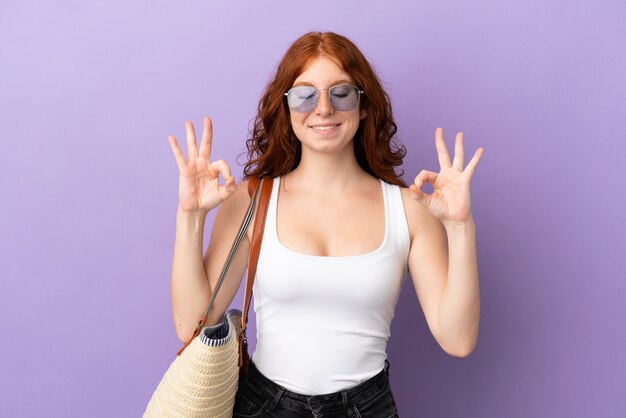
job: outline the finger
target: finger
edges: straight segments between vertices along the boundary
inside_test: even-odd
[[[451,166],[450,158],[443,136],[443,130],[440,126],[436,130],[435,136],[436,148],[438,153],[438,157],[441,168],[446,168]]]
[[[432,171],[427,170],[423,170],[416,176],[415,180],[415,184],[418,184],[418,180],[420,183],[420,188],[424,181],[425,182],[429,183],[434,184],[437,178],[438,174]]]
[[[188,157],[190,161],[196,159],[198,155],[197,146],[194,128],[192,121],[186,121],[185,125],[186,127],[187,139],[187,143]]]
[[[231,174],[230,168],[227,163],[223,160],[218,160],[210,164],[216,175],[219,172],[225,180],[225,185],[219,185],[219,195],[228,197],[229,196],[236,191],[237,187],[235,179]],[[219,200],[223,201],[226,199],[221,199]]]
[[[208,117],[204,117],[203,121],[204,125],[202,138],[200,146],[199,155],[210,161],[210,156],[212,145],[212,120]]]
[[[459,170],[459,171],[463,171],[464,163],[464,155],[463,134],[461,131],[456,134],[455,145],[455,154],[453,162],[453,167]]]
[[[207,162],[206,167],[207,172],[210,179],[214,179],[218,177],[219,173],[220,172],[216,169],[218,168],[213,167],[211,162]]]
[[[465,170],[468,174],[470,178],[474,173],[477,166],[484,152],[484,148],[480,147],[474,154],[472,158],[468,164]]]
[[[433,173],[426,170],[422,170],[418,175],[415,180],[414,183],[415,188],[421,192],[425,195],[427,195],[426,193],[422,191],[422,187],[423,187],[425,182],[430,183],[434,183],[434,179],[430,173]]]
[[[229,179],[233,179],[231,182],[235,180],[232,178],[230,168],[226,162],[226,161],[222,160],[218,160],[209,164],[209,165],[215,174],[216,176],[219,172],[220,173],[225,181],[229,181]]]
[[[237,186],[234,180],[234,177],[230,177],[226,183],[222,186],[220,186],[221,192],[220,190],[220,195],[225,194],[228,196],[233,193],[237,190]]]
[[[172,149],[179,170],[181,170],[185,167],[187,163],[185,159],[184,155],[177,142],[175,137],[172,134],[168,135],[168,141]]]
[[[428,207],[428,206],[430,202],[431,195],[426,193],[421,190],[421,185],[419,186],[415,184],[411,184],[409,187],[411,191],[411,196],[422,205],[426,207]]]

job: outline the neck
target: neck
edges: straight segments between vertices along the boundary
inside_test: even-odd
[[[297,185],[299,188],[303,188],[311,192],[329,194],[342,194],[353,189],[370,175],[361,168],[356,159],[352,143],[350,143],[343,152],[333,152],[325,153],[312,151],[302,146],[302,157],[298,166],[284,177],[289,177],[286,181],[286,187]]]

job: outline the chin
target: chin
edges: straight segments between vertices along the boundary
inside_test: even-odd
[[[310,138],[302,143],[302,146],[307,148],[312,151],[324,153],[333,153],[344,149],[349,146],[352,146],[352,140],[344,141],[346,140],[334,140],[331,138],[326,139],[324,138],[316,138],[310,139]]]

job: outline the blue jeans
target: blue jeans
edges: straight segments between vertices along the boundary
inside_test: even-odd
[[[389,362],[385,359],[386,367],[380,373],[354,387],[333,393],[313,396],[304,395],[290,391],[274,382],[264,375],[255,367],[254,363],[250,360],[248,374],[244,380],[239,382],[234,409],[233,418],[274,417],[278,418],[287,417],[328,417],[339,418],[343,417],[358,418],[386,418],[399,417],[389,383]]]

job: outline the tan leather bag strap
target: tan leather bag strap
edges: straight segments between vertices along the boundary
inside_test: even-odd
[[[256,270],[261,247],[265,224],[273,182],[271,178],[266,178],[262,181],[261,188],[261,193],[256,215],[249,255],[248,269],[244,299],[244,303],[241,321],[241,327],[242,333],[246,331],[247,325],[248,313],[251,301],[254,280],[256,275]]]
[[[253,287],[260,251],[269,202],[271,195],[273,180],[272,178],[266,178],[261,180],[261,191],[250,248],[248,267],[244,297],[244,304],[240,323],[241,331],[238,337],[239,357],[238,365],[240,368],[240,380],[247,374],[249,363],[249,357],[247,351],[247,340],[246,333],[248,318],[248,314],[252,296]],[[253,186],[249,185],[249,194]]]
[[[256,197],[260,192],[260,197],[258,203],[258,211],[253,232],[253,237],[250,248],[247,278],[246,279],[246,287],[244,299],[244,307],[241,320],[241,332],[239,337],[240,367],[242,362],[242,340],[247,323],[248,312],[251,299],[252,287],[256,273],[256,267],[258,260],[267,210],[273,182],[271,178],[264,180],[254,177],[250,177],[248,184],[248,192],[251,198],[246,214],[243,219],[236,237],[231,247],[230,251],[219,278],[211,300],[203,316],[200,320],[193,335],[185,345],[178,351],[177,355],[181,355],[185,349],[200,333],[206,322],[216,296],[224,280],[229,267],[237,249],[244,237],[254,212],[256,204]]]

